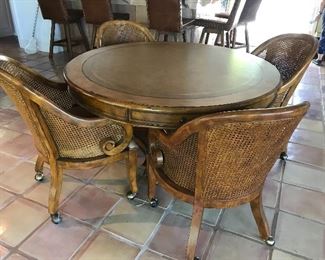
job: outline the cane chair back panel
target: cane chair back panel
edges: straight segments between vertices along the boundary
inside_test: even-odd
[[[56,1],[50,0],[38,0],[38,1],[43,18],[46,19],[55,20],[53,21],[62,23],[67,21],[69,16],[63,0],[54,0]]]
[[[40,153],[45,156],[50,152],[46,151],[49,147],[48,143],[54,143],[56,150],[51,152],[53,154],[58,154],[58,157],[80,159],[100,157],[105,155],[99,144],[103,140],[108,137],[117,144],[122,143],[125,133],[124,128],[120,125],[108,120],[97,126],[90,123],[86,126],[82,123],[78,124],[77,121],[67,120],[60,115],[64,114],[71,115],[76,105],[74,104],[66,86],[58,88],[50,87],[50,82],[8,58],[1,56],[0,61],[1,85],[7,93],[14,101],[20,113],[27,123],[31,130],[34,138],[35,144]],[[50,134],[47,142],[39,138],[46,136],[46,132]]]
[[[102,24],[99,28],[97,32],[96,38],[96,42],[95,44],[97,48],[105,46],[119,44],[123,43],[140,42],[147,42],[154,41],[154,39],[150,32],[147,28],[136,23],[129,21],[116,20],[112,21],[109,21]]]
[[[279,70],[284,85],[278,90],[277,97],[272,106],[283,106],[287,104],[296,87],[299,83],[317,50],[318,43],[315,37],[305,34],[283,34],[270,39],[263,43],[252,52],[252,54],[264,59],[271,63]]]
[[[266,176],[271,169],[283,148],[310,105],[306,102],[292,107],[238,111],[216,114],[196,119],[184,125],[171,135],[167,136],[156,130],[156,135],[150,135],[150,141],[152,149],[159,149],[163,155],[163,163],[161,167],[157,167],[157,172],[175,186],[180,192],[184,190],[194,198],[194,194],[203,201],[204,208],[217,205],[221,207],[232,207],[249,201],[256,197],[262,190]],[[159,138],[159,135],[164,135],[164,138]]]
[[[85,20],[87,23],[99,25],[107,21],[112,20],[113,20],[113,15],[111,1],[109,0],[81,0],[82,4],[83,12],[84,12]]]
[[[182,4],[180,0],[163,0],[165,1],[157,0],[147,0],[147,11],[149,23],[149,28],[159,31],[170,32],[180,32],[182,27],[182,10],[181,8]]]

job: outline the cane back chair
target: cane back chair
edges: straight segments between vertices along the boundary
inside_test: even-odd
[[[274,65],[279,70],[283,83],[283,85],[278,89],[276,98],[270,106],[273,107],[286,106],[303,76],[311,61],[317,51],[318,42],[316,38],[307,34],[283,34],[270,39],[258,46],[252,53],[254,55],[264,59]],[[287,159],[287,155],[286,152],[282,152],[280,156],[281,159]]]
[[[91,44],[91,48],[94,48],[96,34],[98,27],[103,23],[114,19],[119,20],[129,20],[129,14],[127,13],[113,13],[113,10],[112,5],[110,0],[81,0],[83,10],[86,22],[93,25]]]
[[[58,211],[59,198],[62,185],[63,169],[87,169],[102,166],[115,161],[126,159],[128,163],[130,184],[132,193],[137,193],[136,172],[137,153],[134,149],[127,149],[132,137],[132,126],[118,124],[107,119],[103,119],[93,115],[74,103],[66,84],[49,81],[16,61],[4,56],[0,56],[0,85],[15,104],[20,114],[32,133],[33,139],[38,152],[38,156],[35,167],[36,174],[35,179],[40,182],[43,178],[43,163],[49,163],[51,175],[48,210],[54,223],[58,223],[62,220]]]
[[[309,107],[308,101],[299,105],[288,107],[250,110],[234,111],[205,116],[194,120],[182,126],[171,135],[167,135],[164,131],[149,129],[149,142],[150,147],[148,172],[149,184],[149,196],[152,206],[156,206],[158,202],[155,198],[156,180],[165,189],[179,199],[193,204],[192,220],[187,249],[187,258],[193,260],[204,208],[226,208],[233,207],[246,203],[250,203],[251,209],[259,230],[261,238],[269,245],[274,245],[274,241],[270,233],[263,209],[262,200],[262,192],[266,176],[274,164],[282,148],[288,141],[292,133]]]
[[[82,10],[72,9],[67,9],[63,0],[55,0],[57,1],[49,0],[38,0],[41,11],[43,18],[51,20],[51,32],[50,37],[49,58],[53,58],[53,50],[54,46],[63,46],[67,47],[68,54],[72,57],[72,46],[78,45],[81,43],[83,43],[86,49],[89,50],[89,46],[87,37],[82,24],[83,13]],[[82,37],[82,40],[72,40],[71,38],[70,25],[76,23]],[[55,35],[55,24],[63,24],[65,39],[58,40],[54,41]]]
[[[247,0],[235,0],[230,13],[227,18],[221,18],[215,17],[201,18],[195,19],[195,25],[199,26],[203,26],[203,27],[199,43],[203,43],[205,37],[205,44],[208,44],[209,37],[210,33],[214,33],[218,35],[217,36],[215,41],[215,45],[217,45],[220,39],[221,43],[221,47],[225,45],[224,34],[234,29],[237,25],[246,1]]]
[[[249,38],[248,23],[255,21],[257,13],[258,10],[262,1],[263,0],[246,0],[246,2],[244,6],[238,22],[237,26],[233,28],[234,29],[229,32],[227,32],[226,36],[227,42],[227,46],[230,46],[230,43],[232,48],[236,48],[236,44],[240,44],[240,47],[246,47],[246,52],[249,53]],[[245,30],[245,42],[244,44],[236,42],[237,28],[237,27],[241,26],[244,26]],[[214,16],[221,18],[227,19],[229,18],[229,14],[225,13],[218,13]]]
[[[115,21],[108,21],[102,24],[98,29],[96,37],[95,45],[97,48],[105,46],[125,43],[138,42],[150,42],[155,40],[149,30],[145,27],[141,25],[131,21],[113,20]]]
[[[171,34],[174,36],[174,41],[177,41],[177,35],[182,33],[183,41],[186,42],[186,31],[190,29],[195,19],[182,19],[182,0],[163,0],[165,1],[157,0],[147,0],[147,12],[149,23],[149,28],[156,31],[156,39],[159,40],[160,35],[164,35],[164,41],[168,41],[168,35]]]

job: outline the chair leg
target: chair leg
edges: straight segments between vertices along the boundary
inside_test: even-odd
[[[67,51],[69,55],[70,58],[72,58],[72,48],[71,37],[70,28],[69,24],[64,24],[65,36],[66,36],[67,46]]]
[[[177,43],[178,39],[177,35],[178,37],[177,33],[174,33],[173,35],[175,43],[176,41]]]
[[[58,211],[60,195],[61,194],[63,177],[63,170],[55,161],[54,163],[50,163],[51,179],[50,184],[50,188],[49,201],[48,210],[51,216],[52,222],[56,224],[60,223],[62,219]]]
[[[204,37],[206,32],[205,28],[203,28],[201,34],[200,38],[199,43],[203,43]]]
[[[216,39],[215,40],[214,45],[218,45],[218,43],[220,39],[220,33],[217,33]]]
[[[185,30],[182,32],[183,42],[187,42],[186,35],[186,31]]]
[[[38,155],[35,165],[35,171],[36,173],[34,179],[35,177],[35,180],[39,182],[43,180],[44,179],[43,170],[43,166],[45,161],[44,160],[42,156]]]
[[[195,201],[193,206],[192,219],[190,230],[190,233],[187,246],[187,259],[189,259],[193,260],[195,256],[195,254],[196,246],[200,230],[201,222],[204,209],[201,203]]]
[[[205,43],[206,44],[208,44],[210,33],[207,32],[206,34]]]
[[[221,40],[221,46],[224,47],[225,46],[224,37],[224,32],[223,30],[220,34]]]
[[[168,34],[164,34],[164,42],[167,42],[168,40]]]
[[[248,26],[246,22],[245,27],[245,38],[246,48],[246,52],[249,53],[249,39]]]
[[[51,22],[51,27],[50,42],[49,54],[49,58],[52,59],[53,57],[54,42],[55,30],[55,23],[52,19]]]
[[[135,198],[137,194],[138,190],[137,183],[137,152],[135,148],[129,148],[128,157],[128,175],[130,186],[130,190],[127,195],[127,198],[131,200]]]
[[[256,223],[261,237],[265,242],[267,245],[272,246],[276,243],[270,233],[269,227],[267,221],[264,211],[262,201],[262,195],[260,192],[259,196],[250,202],[251,209]]]
[[[232,48],[235,48],[236,44],[237,29],[235,27],[233,30],[232,44]]]
[[[149,155],[146,156],[146,160],[147,164],[146,165],[148,177],[148,199],[149,197],[151,207],[155,207],[158,205],[158,201],[156,197],[156,179],[154,171],[152,168],[151,163],[149,157]]]
[[[226,33],[226,47],[229,48],[230,48],[230,33],[228,30]]]
[[[98,26],[94,24],[93,27],[92,33],[91,46],[89,46],[93,49],[95,46],[96,35]]]
[[[77,22],[77,25],[80,33],[82,37],[82,38],[86,51],[90,50],[88,39],[83,26],[81,22],[81,20]]]

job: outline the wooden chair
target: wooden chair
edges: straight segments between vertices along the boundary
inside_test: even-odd
[[[132,138],[132,126],[115,123],[108,119],[104,119],[93,115],[74,103],[66,84],[49,81],[16,61],[4,56],[0,56],[0,85],[15,104],[20,114],[32,133],[33,139],[38,152],[38,157],[35,166],[35,179],[40,182],[43,178],[42,168],[44,163],[49,164],[51,176],[48,209],[53,223],[61,223],[61,217],[58,211],[60,193],[62,185],[63,169],[87,169],[106,165],[115,161],[127,159],[131,193],[137,193],[136,173],[137,157],[136,150],[127,148]]]
[[[91,47],[92,48],[94,47],[96,34],[98,27],[103,23],[114,19],[119,20],[129,20],[129,14],[125,13],[113,13],[112,5],[110,0],[81,0],[83,10],[86,22],[93,25]]]
[[[165,1],[157,0],[147,0],[147,11],[149,23],[149,28],[156,31],[156,39],[159,40],[160,35],[164,35],[164,41],[168,41],[168,35],[172,34],[176,43],[178,34],[182,34],[183,40],[186,43],[186,31],[192,28],[191,25],[193,24],[194,20],[182,18],[182,1],[178,0],[163,0]]]
[[[220,39],[221,43],[221,47],[225,45],[225,41],[224,36],[225,32],[229,32],[233,30],[237,26],[243,9],[245,4],[246,0],[235,0],[230,13],[227,18],[219,18],[215,17],[201,18],[195,19],[195,25],[199,26],[203,26],[203,28],[199,42],[202,43],[205,37],[205,44],[208,44],[209,37],[210,33],[214,33],[218,35],[217,36],[215,41],[215,45],[217,45]],[[229,47],[229,41],[227,41],[227,47]]]
[[[233,207],[249,202],[261,237],[271,247],[275,242],[271,235],[263,209],[262,198],[262,192],[266,176],[274,164],[283,145],[287,143],[292,133],[309,107],[309,103],[305,102],[299,105],[289,107],[265,109],[234,111],[210,115],[199,118],[187,123],[170,135],[166,135],[164,131],[151,129],[149,133],[150,150],[148,170],[149,186],[149,196],[152,206],[157,206],[156,194],[156,181],[166,190],[178,199],[193,204],[192,220],[187,248],[187,259],[193,260],[204,208],[226,208]]]
[[[83,13],[82,10],[68,9],[65,6],[63,0],[38,0],[39,5],[42,13],[43,18],[51,20],[51,27],[50,44],[49,57],[52,58],[53,56],[53,50],[54,46],[63,46],[67,47],[67,50],[70,57],[72,57],[72,46],[78,45],[82,42],[87,50],[89,50],[88,40],[81,22],[83,17]],[[79,30],[83,40],[71,40],[70,24],[75,24],[73,23],[77,24]],[[58,40],[54,41],[55,35],[55,24],[63,24],[65,39]]]
[[[244,6],[238,22],[237,26],[233,28],[234,29],[229,32],[227,32],[226,36],[227,42],[227,46],[231,46],[232,48],[236,48],[236,44],[241,46],[238,47],[246,47],[246,52],[249,53],[249,38],[248,23],[255,21],[257,12],[262,1],[263,0],[246,0],[246,2]],[[237,27],[241,26],[244,26],[245,30],[245,42],[244,44],[236,42],[237,28]],[[225,13],[217,13],[215,16],[219,18],[227,19],[229,18],[229,14]]]
[[[283,85],[278,89],[276,99],[271,103],[270,107],[275,107],[286,106],[314,56],[317,51],[318,42],[316,38],[307,34],[283,34],[270,39],[263,43],[254,50],[252,54],[264,59],[271,63],[279,70],[283,83]],[[286,152],[281,152],[280,158],[285,160],[288,157]]]
[[[97,48],[109,45],[113,45],[117,44],[135,42],[150,42],[155,40],[149,30],[145,27],[139,24],[129,21],[115,20],[113,21],[109,21],[102,24],[98,29],[96,37],[95,45]]]

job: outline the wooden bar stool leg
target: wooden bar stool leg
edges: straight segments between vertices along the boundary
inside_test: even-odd
[[[168,34],[164,34],[164,41],[167,42],[168,40]]]
[[[232,48],[235,48],[236,42],[237,29],[235,27],[233,30],[232,44]]]
[[[203,28],[201,34],[200,38],[199,43],[203,43],[204,37],[206,32],[205,28]]]
[[[50,42],[49,57],[51,60],[53,57],[54,44],[55,28],[55,23],[52,19],[51,21],[51,27]]]
[[[246,48],[246,52],[249,53],[249,34],[248,29],[248,25],[246,22],[245,27],[245,38]]]
[[[70,28],[69,24],[66,24],[65,22],[64,27],[65,33],[67,44],[67,51],[69,55],[70,59],[72,56],[72,48],[71,37]]]
[[[208,32],[206,33],[205,44],[208,44],[210,33]]]
[[[98,26],[94,24],[93,26],[92,33],[91,46],[89,46],[93,49],[95,46],[95,42],[97,30]]]
[[[226,32],[226,47],[229,48],[230,48],[230,32],[228,32],[230,31]]]
[[[183,42],[187,42],[186,37],[186,31],[184,30],[182,34],[183,40]]]
[[[89,46],[88,39],[85,32],[84,28],[81,22],[81,21],[80,19],[77,23],[78,28],[83,40],[84,45],[86,50],[88,51],[90,49]]]
[[[174,41],[177,42],[178,41],[177,37],[178,39],[177,34],[178,33],[174,33],[173,35],[174,37]]]

